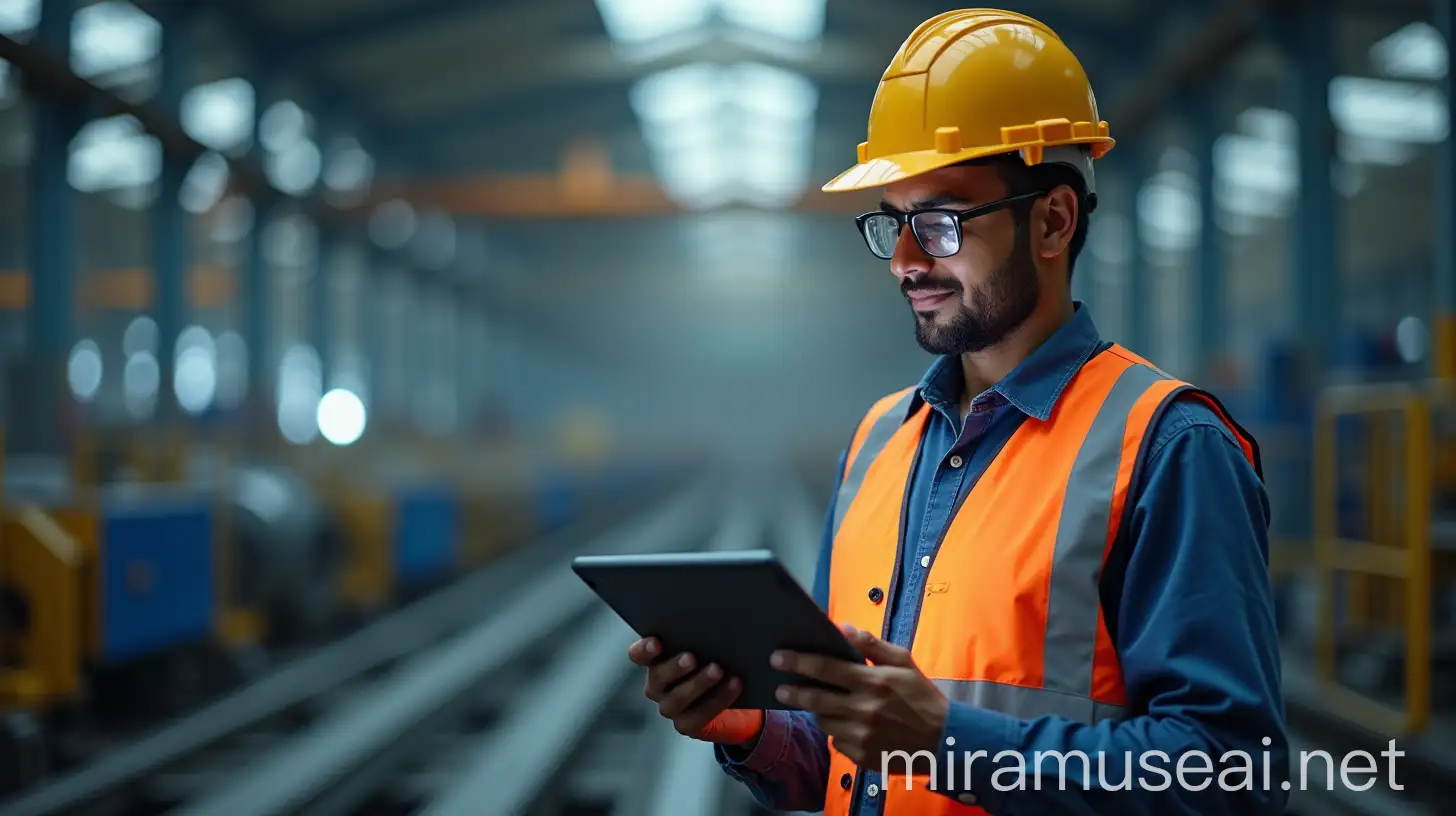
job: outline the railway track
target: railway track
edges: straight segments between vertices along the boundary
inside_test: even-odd
[[[0,816],[77,813],[134,816],[202,805],[232,782],[269,765],[271,758],[294,755],[336,731],[341,723],[376,723],[401,710],[390,702],[386,691],[404,680],[427,675],[449,656],[479,657],[479,645],[508,641],[525,610],[539,607],[542,619],[558,620],[562,607],[551,602],[571,557],[579,553],[637,550],[644,541],[667,542],[706,532],[712,479],[682,489],[663,503],[596,537],[580,526],[502,557],[495,564],[317,651],[309,653],[240,690],[184,718],[103,753],[96,760],[57,777],[0,804]],[[278,792],[299,768],[295,765],[265,789]],[[344,771],[354,759],[346,753],[334,757]],[[420,686],[421,692],[442,691],[437,678],[436,687]]]

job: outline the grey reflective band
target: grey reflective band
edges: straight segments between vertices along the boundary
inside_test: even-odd
[[[935,679],[934,683],[950,700],[1028,720],[1047,715],[1059,716],[1075,722],[1093,724],[1106,720],[1120,720],[1127,716],[1125,707],[1099,702],[1085,695],[1069,694],[1051,690],[989,681],[972,681]]]
[[[1047,612],[1043,688],[1048,692],[1083,697],[1091,692],[1100,602],[1099,581],[1111,516],[1111,506],[1122,458],[1124,436],[1130,411],[1151,385],[1167,376],[1145,365],[1132,364],[1120,375],[1097,412],[1074,462],[1063,499],[1052,564]]]
[[[836,538],[846,513],[854,500],[862,484],[868,469],[906,419],[906,414],[910,402],[915,393],[915,389],[910,389],[888,410],[876,419],[867,433],[840,486],[835,504],[833,532]]]

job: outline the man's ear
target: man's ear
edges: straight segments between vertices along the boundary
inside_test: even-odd
[[[1040,201],[1037,208],[1041,215],[1038,221],[1039,227],[1034,236],[1036,255],[1048,260],[1063,254],[1069,249],[1077,228],[1080,205],[1076,195],[1070,187],[1063,185],[1055,188]]]

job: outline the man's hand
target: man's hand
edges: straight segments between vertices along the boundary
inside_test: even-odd
[[[729,744],[748,750],[755,743],[761,730],[764,716],[761,710],[729,709],[741,692],[741,682],[737,677],[724,679],[722,669],[714,663],[699,669],[695,656],[685,653],[663,658],[661,644],[654,638],[644,638],[629,646],[629,660],[648,669],[644,690],[645,697],[658,705],[659,714],[673,722],[675,729],[682,735],[709,742]]]
[[[772,660],[773,667],[840,687],[846,692],[788,685],[778,687],[778,700],[817,714],[819,728],[834,739],[834,747],[862,767],[878,767],[883,752],[902,750],[912,754],[923,749],[937,755],[950,701],[915,665],[908,651],[847,625],[844,630],[850,641],[873,665],[856,664],[834,658],[790,652],[776,652]]]

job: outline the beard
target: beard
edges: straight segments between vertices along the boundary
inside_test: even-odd
[[[927,352],[934,355],[958,355],[983,351],[998,344],[1030,317],[1040,299],[1040,283],[1027,240],[1018,229],[1016,248],[988,280],[973,287],[969,298],[965,297],[964,287],[953,279],[942,281],[924,280],[912,285],[907,281],[900,287],[905,294],[917,288],[947,288],[953,292],[953,311],[948,315],[939,312],[929,315],[914,313],[917,343]]]

